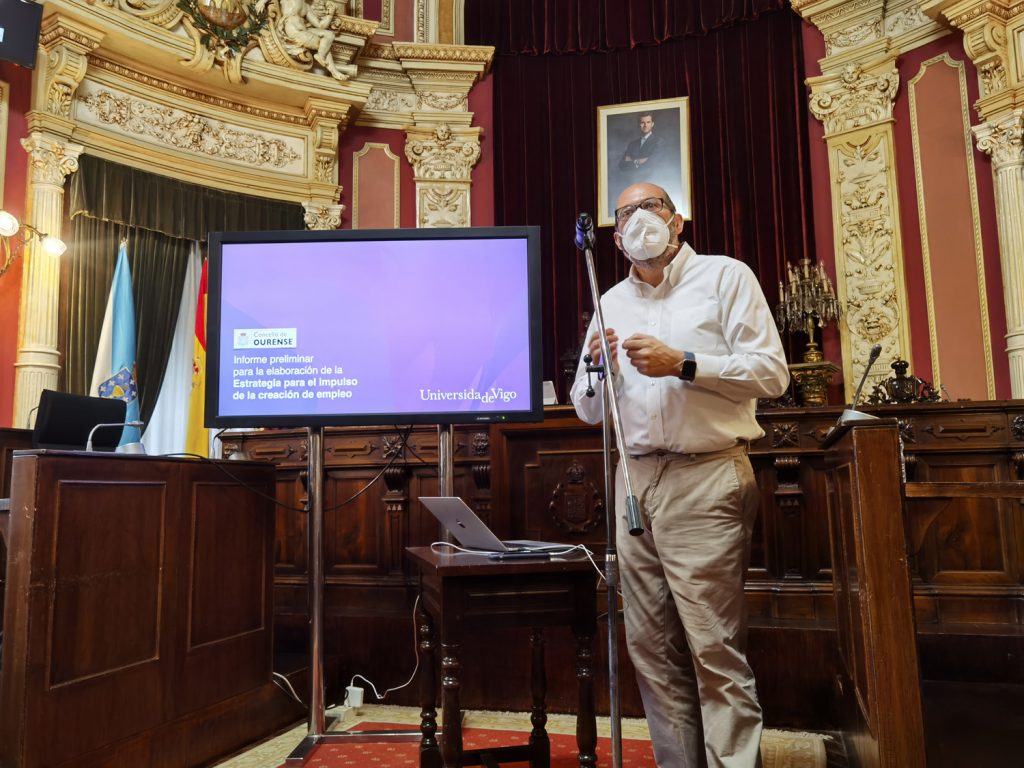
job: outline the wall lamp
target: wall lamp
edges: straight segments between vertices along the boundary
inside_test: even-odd
[[[39,240],[40,247],[45,254],[56,257],[61,256],[67,249],[66,244],[59,238],[47,234],[26,223],[22,223],[11,213],[0,210],[0,241],[2,241],[3,261],[0,265],[0,278],[11,267],[16,257],[28,241],[34,238]]]

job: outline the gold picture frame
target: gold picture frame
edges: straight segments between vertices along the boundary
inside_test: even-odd
[[[687,96],[597,107],[598,129],[598,226],[613,226],[615,202],[620,192],[632,183],[649,182],[664,188],[685,220],[692,219],[692,194],[689,107]]]

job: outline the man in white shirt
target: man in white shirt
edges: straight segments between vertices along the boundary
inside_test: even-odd
[[[628,535],[621,467],[616,474],[617,545],[621,572],[627,646],[635,666],[658,768],[698,768],[703,751],[710,767],[747,768],[759,767],[762,720],[754,679],[746,658],[746,610],[743,586],[759,495],[747,453],[748,443],[764,435],[755,418],[756,398],[781,396],[790,381],[783,348],[770,310],[754,274],[744,263],[730,257],[699,255],[679,239],[684,224],[663,188],[642,182],[628,187],[617,199],[615,242],[632,264],[629,275],[601,298],[632,484],[641,508],[645,533],[636,537]],[[581,361],[571,395],[580,419],[594,424],[603,417],[602,395],[586,398],[586,364]],[[599,337],[592,323],[585,352],[600,361]]]

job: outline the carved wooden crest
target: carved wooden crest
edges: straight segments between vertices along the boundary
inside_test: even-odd
[[[584,533],[598,525],[604,518],[604,501],[593,484],[587,481],[584,467],[574,459],[565,472],[566,479],[559,483],[553,492],[549,507],[553,520],[562,530],[573,533]]]

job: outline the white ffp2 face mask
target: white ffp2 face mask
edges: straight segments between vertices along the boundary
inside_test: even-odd
[[[670,232],[668,225],[659,215],[643,209],[637,209],[629,219],[621,235],[622,248],[630,258],[636,261],[644,261],[656,258],[664,252],[669,242]]]

